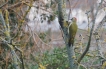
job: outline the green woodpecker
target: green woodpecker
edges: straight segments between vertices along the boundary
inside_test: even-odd
[[[76,22],[77,24],[77,20],[74,16],[71,20],[73,22],[69,25],[68,29],[69,37],[69,43],[68,41],[69,46],[73,46],[74,42],[74,39],[78,28]]]

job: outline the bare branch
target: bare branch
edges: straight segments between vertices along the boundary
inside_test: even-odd
[[[96,17],[99,10],[99,7],[102,5],[103,1],[104,0],[102,0],[97,9],[96,13],[95,14],[93,13],[94,9],[94,7],[91,7],[91,13],[93,17],[92,16],[92,20],[93,24],[91,29],[89,38],[87,46],[85,50],[81,56],[78,60],[78,63],[80,63],[83,58],[89,50],[91,41],[91,39],[93,32],[95,24]]]

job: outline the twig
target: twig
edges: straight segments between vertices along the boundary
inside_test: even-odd
[[[22,65],[22,69],[25,69],[24,64],[23,58],[23,54],[22,50],[21,50],[17,47],[15,45],[15,47],[21,54],[21,59]]]
[[[89,32],[89,22],[90,24],[89,17],[89,12],[91,11],[87,11],[85,14],[87,15],[88,25],[88,34]]]
[[[97,33],[99,28],[103,26],[103,25],[106,21],[106,15],[105,15],[101,22],[100,22],[95,30],[95,33]]]
[[[8,0],[7,2],[0,6],[0,9],[6,5],[7,3],[8,5]]]
[[[23,2],[19,2],[10,6],[7,7],[7,9],[11,9],[12,7],[12,9],[18,7],[19,7],[25,3],[29,3],[27,2],[21,1]]]
[[[71,5],[70,0],[68,0],[69,2],[70,11],[69,11],[68,22],[70,18],[70,13],[72,15]]]
[[[14,50],[12,45],[10,44],[8,44],[10,43],[1,37],[0,38],[1,40],[8,45],[8,47],[11,49],[11,53],[16,56],[17,59],[22,63],[19,58],[16,54]]]

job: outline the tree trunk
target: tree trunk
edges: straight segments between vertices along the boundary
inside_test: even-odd
[[[59,23],[62,29],[64,35],[64,39],[67,50],[69,62],[70,63],[69,66],[70,64],[70,69],[76,69],[76,65],[75,67],[74,62],[75,61],[73,57],[75,56],[75,54],[73,46],[69,46],[68,41],[69,40],[68,27],[66,27],[63,25],[67,22],[65,21],[68,20],[66,14],[66,0],[58,0],[58,15]]]

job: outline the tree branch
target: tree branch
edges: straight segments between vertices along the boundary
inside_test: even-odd
[[[78,60],[78,62],[79,64],[89,50],[91,41],[91,39],[93,32],[95,24],[96,17],[98,13],[99,9],[99,8],[102,4],[104,0],[101,0],[101,2],[97,8],[97,10],[95,14],[93,13],[94,11],[94,7],[91,7],[92,20],[93,24],[91,29],[89,38],[87,46],[85,50]]]

